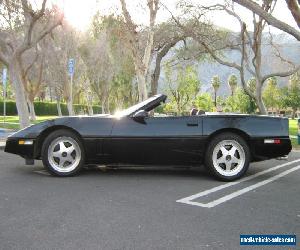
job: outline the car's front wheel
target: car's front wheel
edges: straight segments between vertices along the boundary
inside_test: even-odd
[[[224,181],[232,181],[237,179],[244,175],[247,170],[249,166],[250,158],[250,151],[248,146],[245,140],[240,136],[236,134],[232,133],[223,133],[213,138],[208,147],[206,154],[205,160],[205,164],[209,171],[217,178]]]
[[[66,130],[58,130],[51,133],[45,140],[42,147],[42,160],[45,167],[52,175],[61,176],[72,176],[78,173],[82,168],[84,164],[84,150],[81,142],[79,138],[75,134],[70,131]]]

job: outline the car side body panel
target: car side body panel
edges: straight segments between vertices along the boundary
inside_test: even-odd
[[[288,119],[275,117],[226,114],[208,114],[197,116],[169,117],[149,117],[139,121],[132,117],[125,117],[119,118],[108,115],[73,117],[65,117],[40,123],[19,131],[8,138],[5,151],[16,154],[28,159],[39,159],[43,141],[50,132],[56,129],[69,129],[78,134],[83,141],[87,163],[112,164],[118,163],[125,164],[150,164],[195,165],[200,164],[203,159],[207,146],[213,136],[219,133],[229,131],[241,134],[250,146],[253,161],[285,156],[291,151],[291,144],[288,133]],[[33,145],[18,145],[18,139],[33,139]],[[265,144],[264,139],[281,139],[281,144]]]
[[[203,152],[202,117],[182,116],[184,117],[150,117],[141,122],[130,117],[126,117],[121,119],[115,123],[111,135],[109,139],[105,140],[104,149],[109,157],[108,161],[112,163],[155,164],[186,164],[199,163]]]

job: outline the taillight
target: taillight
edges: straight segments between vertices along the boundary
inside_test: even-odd
[[[281,144],[281,140],[279,139],[265,139],[264,142],[266,144]]]
[[[280,144],[281,142],[281,140],[279,139],[275,139],[274,142],[274,144]]]

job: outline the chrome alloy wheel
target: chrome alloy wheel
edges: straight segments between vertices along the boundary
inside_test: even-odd
[[[213,151],[213,164],[217,172],[224,176],[228,176],[227,177],[231,176],[236,175],[243,169],[245,163],[246,155],[245,157],[245,152],[243,148],[237,141],[233,140],[223,140],[216,145]]]
[[[81,150],[78,144],[73,138],[69,137],[59,137],[54,140],[53,140],[49,146],[48,151],[48,160],[52,168],[59,172],[65,173],[73,171],[78,165],[80,163],[81,157]]]

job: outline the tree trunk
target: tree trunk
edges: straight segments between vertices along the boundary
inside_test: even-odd
[[[50,102],[54,101],[53,100],[52,93],[52,89],[53,88],[49,87],[49,90]],[[39,98],[40,98],[40,97],[39,96]]]
[[[30,115],[30,119],[33,121],[36,121],[36,116],[35,112],[34,103],[32,99],[31,101],[29,97],[28,99],[28,103]]]
[[[92,105],[93,103],[92,98],[90,93],[87,93],[86,98],[87,103],[88,115],[91,116],[94,114],[93,109],[93,105]]]
[[[295,119],[296,114],[296,110],[298,109],[293,109],[292,114],[292,119]]]
[[[103,96],[105,108],[105,113],[108,114],[110,113],[109,100],[109,83],[107,82],[105,83],[104,94],[104,98]]]
[[[179,36],[177,37],[175,37],[167,43],[165,45],[157,54],[156,58],[155,67],[154,71],[151,76],[151,94],[152,96],[157,94],[158,86],[158,81],[160,76],[161,68],[161,62],[163,58],[164,57],[165,57],[172,47],[173,48],[179,41],[183,40],[183,37]]]
[[[214,97],[215,107],[217,107],[217,91],[214,92]]]
[[[60,103],[60,100],[61,99],[57,98],[57,108],[58,114],[61,118],[62,114]]]
[[[69,115],[69,116],[73,116],[74,114],[73,107],[72,98],[68,98],[67,101],[67,107]]]
[[[159,74],[158,71],[160,71],[160,68],[157,72],[157,70],[156,68],[155,70],[151,77],[151,96],[155,95],[157,94],[158,86],[158,82],[160,72]]]
[[[105,108],[106,110],[105,100],[106,99],[102,98],[101,105],[102,114],[105,114],[106,113]]]
[[[13,88],[14,88],[15,92],[16,104],[21,128],[24,128],[30,125],[29,114],[28,108],[26,100],[24,86],[22,82],[21,74],[20,69],[18,66],[18,63],[16,59],[13,59],[9,65],[9,73]]]
[[[93,114],[93,107],[90,105],[88,105],[88,115],[92,116]]]
[[[146,82],[146,78],[143,73],[139,72],[137,72],[138,88],[139,96],[139,100],[140,102],[146,100],[148,97]]]
[[[162,57],[164,57],[160,54],[158,54],[156,59],[156,63],[154,71],[151,76],[151,96],[155,95],[157,94],[158,86],[158,81],[160,76],[161,66]]]
[[[106,105],[106,114],[109,114],[110,112],[109,100],[107,98],[105,103]]]
[[[267,111],[263,102],[262,95],[261,87],[257,87],[256,92],[256,101],[260,114],[266,115],[267,113]]]

